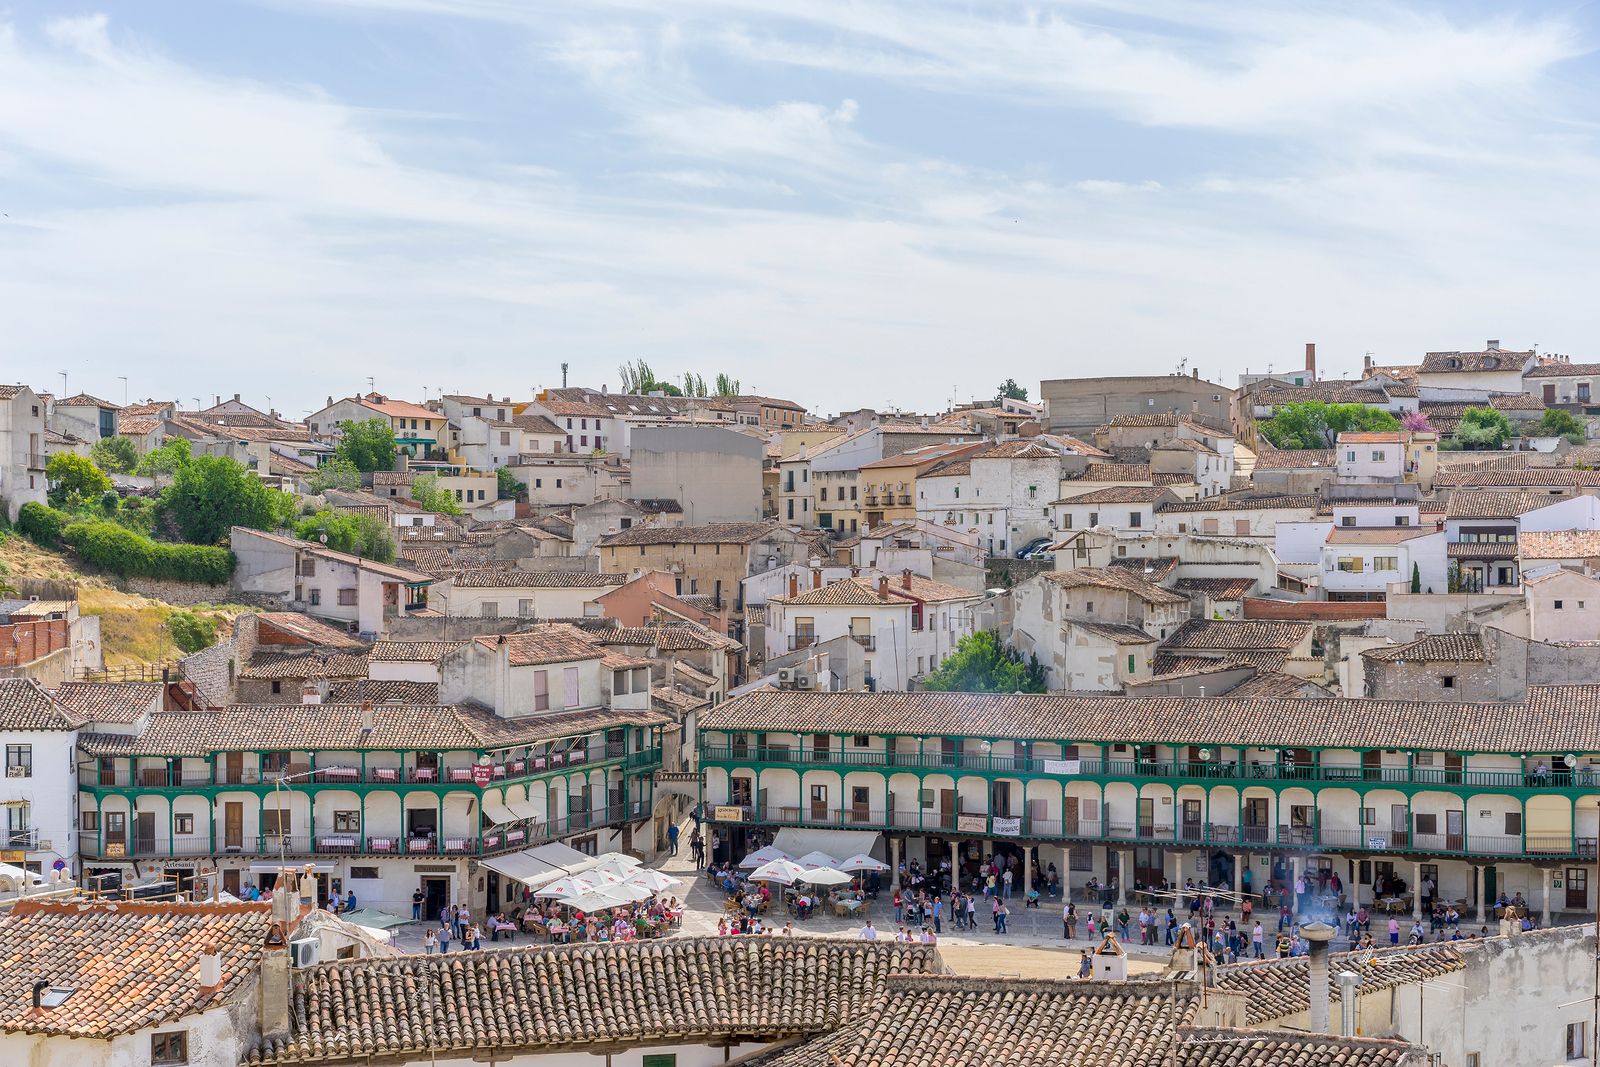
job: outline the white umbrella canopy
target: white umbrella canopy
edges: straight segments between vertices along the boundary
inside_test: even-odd
[[[819,885],[835,885],[847,883],[853,880],[851,875],[829,867],[819,867],[806,870],[798,880]]]
[[[776,882],[787,885],[799,880],[807,873],[805,869],[790,860],[779,858],[766,863],[759,867],[748,876],[753,880]]]
[[[560,898],[569,897],[598,888],[601,883],[597,880],[589,880],[584,876],[568,876],[548,884],[533,894],[535,897]]]
[[[625,884],[636,885],[648,889],[652,892],[659,892],[672,888],[681,884],[681,880],[664,874],[659,871],[651,869],[642,869],[626,880]]]
[[[624,880],[637,871],[642,865],[638,860],[624,854],[615,853],[608,856],[583,874],[601,873],[615,875]]]
[[[559,902],[580,911],[589,912],[623,906],[643,898],[635,895],[635,887],[616,885],[591,890],[563,899]]]
[[[759,867],[774,860],[793,861],[794,857],[771,845],[766,845],[748,854],[738,865],[742,868],[750,868]]]
[[[887,871],[889,868],[887,864],[863,853],[852,856],[836,865],[836,869],[847,872],[866,871]]]
[[[838,869],[838,861],[831,856],[820,851],[813,851],[795,861],[801,866],[807,868],[822,867]]]

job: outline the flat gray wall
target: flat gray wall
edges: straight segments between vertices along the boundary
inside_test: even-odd
[[[639,427],[633,431],[631,444],[632,496],[637,499],[676,499],[682,504],[685,524],[758,521],[762,518],[762,468],[766,445],[756,437],[734,430],[710,426]]]

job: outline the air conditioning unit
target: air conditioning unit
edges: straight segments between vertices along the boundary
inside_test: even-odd
[[[320,940],[316,938],[304,938],[291,941],[289,945],[291,955],[292,965],[297,968],[313,966],[320,962]]]
[[[813,687],[813,679],[810,675],[797,672],[795,676],[795,687],[801,689],[809,689]]]
[[[792,669],[787,668],[780,668],[778,672],[778,679],[780,683],[786,683],[790,682],[793,675]]]

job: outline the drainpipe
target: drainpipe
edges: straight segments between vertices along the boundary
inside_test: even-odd
[[[1329,1033],[1330,1022],[1329,945],[1336,932],[1332,926],[1318,922],[1301,927],[1301,935],[1309,944],[1309,972],[1310,994],[1309,1030],[1314,1033]]]

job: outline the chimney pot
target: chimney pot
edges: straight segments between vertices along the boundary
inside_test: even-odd
[[[912,578],[913,572],[909,567],[902,570],[902,587],[906,590],[912,589]]]
[[[812,569],[812,589],[821,589],[823,576],[821,569]]]
[[[1192,380],[1198,380],[1198,368],[1192,368]]]
[[[792,598],[796,596],[798,592],[798,575],[792,572],[789,576],[788,589],[789,587],[789,597]]]
[[[371,701],[363,701],[360,706],[362,731],[365,733],[371,733],[375,728],[375,717],[373,705]]]
[[[1309,1030],[1314,1033],[1328,1033],[1330,1028],[1329,945],[1336,932],[1332,926],[1318,921],[1302,926],[1301,934],[1308,944],[1309,983],[1310,987]]]
[[[1490,351],[1495,351],[1500,349],[1500,341],[1497,339],[1490,339],[1486,341],[1486,349]]]
[[[304,705],[321,704],[321,695],[320,690],[316,683],[307,681],[302,687],[301,703]]]
[[[204,988],[215,988],[222,983],[221,956],[214,943],[207,943],[203,947],[198,966],[198,981],[200,986]]]
[[[889,580],[887,576],[880,576],[878,583],[878,596],[880,600],[887,599],[888,594]]]

